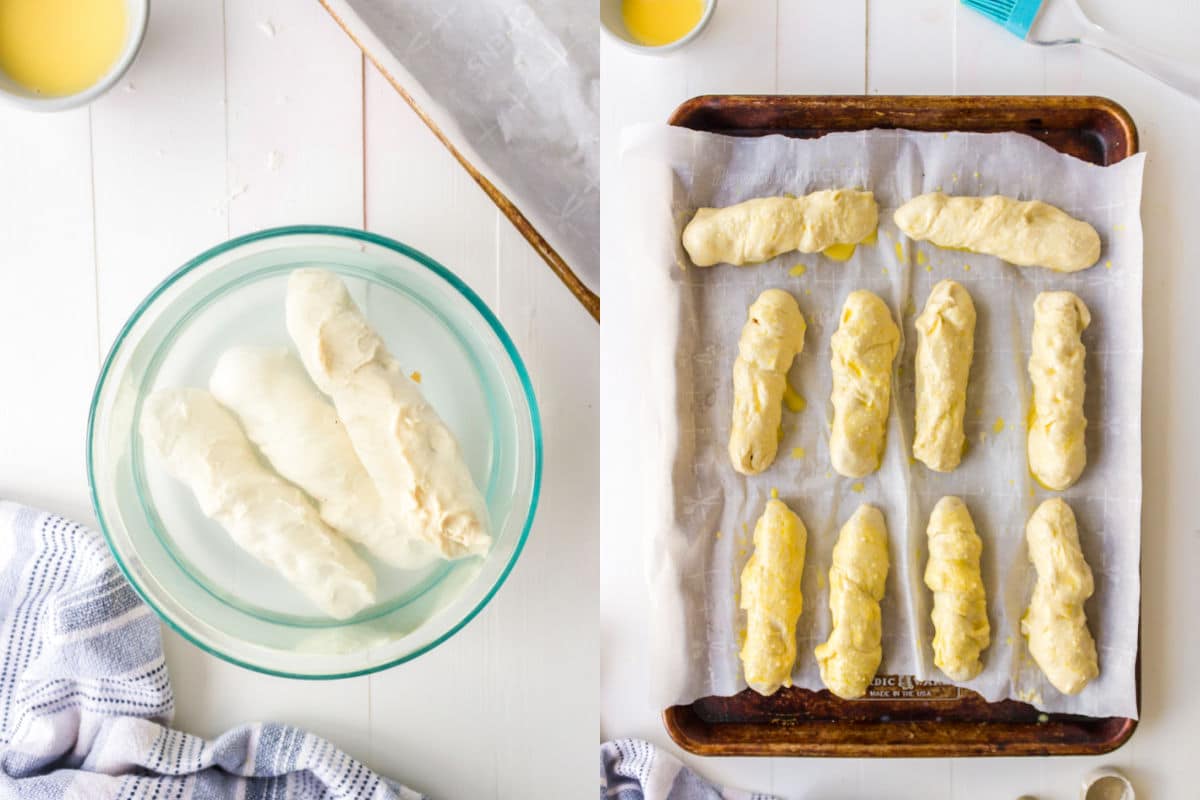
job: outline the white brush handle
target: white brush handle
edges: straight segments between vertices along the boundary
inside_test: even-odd
[[[1104,50],[1196,99],[1200,99],[1200,65],[1156,53],[1130,43],[1094,25],[1081,39],[1082,42]]]
[[[1200,100],[1200,64],[1160,54],[1132,44],[1091,21],[1074,1],[1070,3],[1082,27],[1079,38],[1081,42],[1101,49],[1136,67],[1195,99]]]

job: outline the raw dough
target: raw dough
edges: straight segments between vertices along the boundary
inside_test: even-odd
[[[415,569],[437,558],[431,544],[397,525],[384,508],[381,497],[353,449],[351,441],[335,410],[309,379],[300,361],[285,348],[233,347],[220,357],[208,384],[214,396],[238,417],[246,434],[281,476],[297,485],[315,500],[323,521],[345,537],[362,544],[383,561],[399,568]]]
[[[976,313],[972,298],[964,287],[952,280],[943,280],[933,287],[923,311],[915,320],[918,342],[915,360],[916,402],[916,422],[913,449],[914,456],[936,472],[953,471],[961,461],[964,442],[963,422],[969,373],[973,356]]]
[[[1045,488],[1060,491],[1072,486],[1084,470],[1087,459],[1085,436],[1087,421],[1084,415],[1086,350],[1081,340],[1082,331],[1090,324],[1090,313],[1083,301],[1071,292],[1041,292],[1035,300],[1031,355],[1028,368],[1033,388],[1033,398],[1027,442],[1028,463],[1032,475]]]
[[[828,641],[814,648],[822,680],[831,692],[844,699],[862,697],[882,661],[882,635],[880,602],[883,596],[889,565],[887,528],[883,515],[876,507],[863,504],[843,526],[834,549],[829,578],[832,630]]]
[[[699,209],[683,231],[682,243],[693,263],[701,267],[722,263],[741,265],[759,263],[791,251],[814,253],[839,244],[857,244],[869,238],[877,229],[878,209],[872,192],[842,189],[820,191],[801,197],[769,197],[752,199],[729,207]]]
[[[1099,673],[1095,643],[1087,626],[1084,603],[1094,592],[1093,575],[1081,551],[1075,515],[1069,505],[1059,497],[1042,502],[1027,523],[1026,536],[1030,559],[1036,569],[1038,577],[1028,609],[1021,621],[1021,631],[1026,636],[1030,653],[1052,685],[1065,694],[1077,694]]]
[[[739,355],[734,364],[733,377],[734,398],[729,453],[734,468],[742,474],[751,475],[765,471],[773,462],[777,453],[783,399],[787,384],[787,373],[795,357],[803,348],[806,325],[797,303],[790,293],[779,289],[770,289],[763,292],[749,308],[748,317],[739,341]]]
[[[369,567],[323,522],[305,494],[263,466],[232,414],[220,405],[210,393],[197,389],[168,389],[155,392],[145,401],[139,430],[148,445],[164,461],[167,471],[193,491],[203,513],[223,526],[239,547],[283,576],[325,614],[338,619],[347,619],[375,602],[375,578]]]
[[[933,594],[932,619],[935,631],[933,645],[935,665],[954,681],[967,681],[977,676],[984,668],[979,654],[990,644],[990,627],[987,614],[986,596],[980,569],[982,543],[966,505],[958,497],[948,496],[942,498],[933,509],[927,529],[929,556],[923,580]]]
[[[931,242],[939,247],[959,249],[995,256],[1018,266],[1038,266],[1061,272],[1074,272],[1093,266],[1100,257],[1101,243],[1097,231],[1087,223],[1073,218],[1058,208],[1039,201],[1022,201],[999,195],[985,197],[951,196],[936,192],[914,197],[895,211],[894,222],[911,239]]]
[[[770,499],[756,524],[753,535],[754,551],[741,573],[741,608],[747,612],[747,629],[740,655],[747,684],[759,694],[771,695],[782,686],[791,686],[791,674],[796,658],[796,625],[802,610],[801,580],[805,558],[807,531],[801,519],[779,499]]]
[[[878,469],[886,439],[892,377],[892,365],[899,346],[899,332],[885,303],[870,291],[858,290],[848,296],[841,312],[839,329],[832,335],[832,403],[834,411],[830,442],[830,454],[834,470],[847,477],[863,477]]]
[[[416,531],[448,559],[487,553],[491,543],[484,500],[473,482],[456,439],[422,395],[416,383],[407,376],[357,308],[341,280],[328,270],[300,269],[290,273],[287,300],[287,327],[309,374],[318,387],[331,397],[356,451],[397,525]]]

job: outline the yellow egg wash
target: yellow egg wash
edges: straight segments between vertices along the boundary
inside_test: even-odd
[[[66,96],[85,90],[99,81],[117,61],[126,39],[127,21],[125,0],[0,0],[0,70],[15,82],[36,93],[47,96]]]
[[[700,21],[704,13],[704,0],[622,0],[622,16],[624,24],[632,37],[645,46],[660,46],[672,43],[686,36]]]
[[[822,251],[825,256],[835,261],[844,262],[849,260],[853,255],[857,246],[856,244],[846,244],[842,243],[833,245],[827,248]]]
[[[787,408],[793,413],[800,413],[804,411],[806,407],[806,399],[801,395],[788,383],[785,387],[783,400]]]

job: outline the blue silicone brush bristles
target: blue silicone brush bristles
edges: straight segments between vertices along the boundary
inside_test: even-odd
[[[961,0],[964,5],[980,13],[1001,25],[1012,33],[1023,39],[1027,37],[1044,0]]]

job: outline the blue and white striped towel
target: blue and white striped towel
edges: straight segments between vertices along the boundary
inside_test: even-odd
[[[423,796],[380,777],[321,738],[282,724],[243,725],[211,741],[166,728],[173,711],[173,696],[163,656],[158,621],[121,575],[99,534],[55,516],[10,503],[0,503],[0,796],[60,800],[221,800],[231,798],[278,800],[417,800]]]
[[[637,739],[621,739],[604,743],[601,747],[601,800],[778,800],[772,796],[722,788],[708,782],[670,755],[659,750],[648,742]]]

